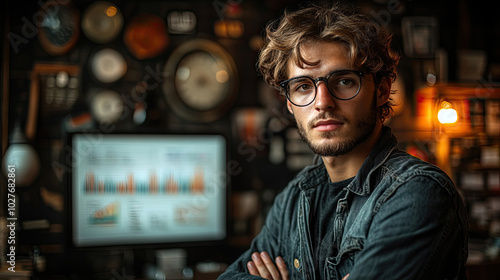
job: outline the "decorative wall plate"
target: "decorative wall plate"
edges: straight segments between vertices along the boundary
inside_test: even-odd
[[[94,77],[99,81],[103,83],[112,83],[118,80],[124,76],[127,70],[127,63],[124,58],[122,54],[115,50],[111,48],[103,48],[94,53],[90,59],[90,69]]]
[[[124,43],[131,54],[138,59],[146,59],[155,57],[162,53],[168,45],[169,39],[166,24],[162,18],[153,14],[141,14],[133,18],[127,26],[124,33]]]
[[[83,33],[91,40],[99,44],[107,43],[116,38],[121,31],[123,24],[123,17],[121,12],[118,7],[111,3],[103,1],[98,1],[89,5],[85,10],[82,17],[82,24],[81,22]]]
[[[210,122],[218,119],[228,110],[233,103],[237,94],[238,86],[238,81],[237,70],[233,59],[229,53],[220,45],[212,41],[204,39],[194,39],[181,45],[172,53],[165,66],[165,72],[169,74],[163,82],[163,90],[167,100],[173,111],[180,116],[190,121],[205,122]]]
[[[66,4],[62,4],[57,1],[47,1],[42,7],[40,11],[43,18],[39,26],[38,38],[41,46],[49,55],[60,55],[64,54],[74,47],[78,39],[80,31],[80,15],[77,9],[71,5],[70,0]]]
[[[122,98],[121,99],[120,94],[115,91],[107,89],[105,89],[98,92],[92,97],[90,106],[92,115],[94,119],[101,123],[113,123],[117,121],[122,115],[124,110],[124,106]]]

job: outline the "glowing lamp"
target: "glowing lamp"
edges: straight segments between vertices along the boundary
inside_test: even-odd
[[[452,124],[457,122],[458,118],[458,114],[456,110],[452,107],[451,103],[447,102],[448,101],[444,101],[441,103],[441,107],[439,111],[437,116],[440,123],[443,124]]]

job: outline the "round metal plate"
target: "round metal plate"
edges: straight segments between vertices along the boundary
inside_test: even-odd
[[[82,29],[84,34],[91,40],[97,43],[101,43],[101,44],[110,42],[117,37],[121,30],[123,25],[123,17],[121,12],[116,5],[108,2],[98,1],[89,5],[85,10],[82,17]]]
[[[169,73],[163,83],[163,91],[170,106],[175,113],[185,119],[198,122],[211,122],[217,120],[225,114],[233,103],[237,95],[238,85],[238,78],[236,66],[232,57],[222,46],[212,41],[204,39],[194,39],[179,46],[172,54],[166,63],[164,72]]]

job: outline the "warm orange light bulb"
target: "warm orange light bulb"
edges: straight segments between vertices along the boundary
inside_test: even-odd
[[[443,124],[452,124],[457,122],[458,120],[458,114],[456,110],[452,108],[452,104],[446,101],[443,101],[441,105],[441,109],[439,111],[437,116],[440,123]]]

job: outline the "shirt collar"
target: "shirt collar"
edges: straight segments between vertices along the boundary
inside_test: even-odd
[[[365,196],[369,195],[377,183],[376,178],[376,172],[386,161],[394,149],[396,149],[398,143],[396,138],[392,133],[390,127],[384,126],[382,129],[382,134],[380,138],[358,172],[357,174],[347,188],[354,193],[361,196]],[[319,159],[316,165],[309,167],[304,176],[303,180],[300,181],[299,186],[300,190],[306,190],[314,187],[318,185],[329,181],[329,177],[326,170],[323,161]]]

